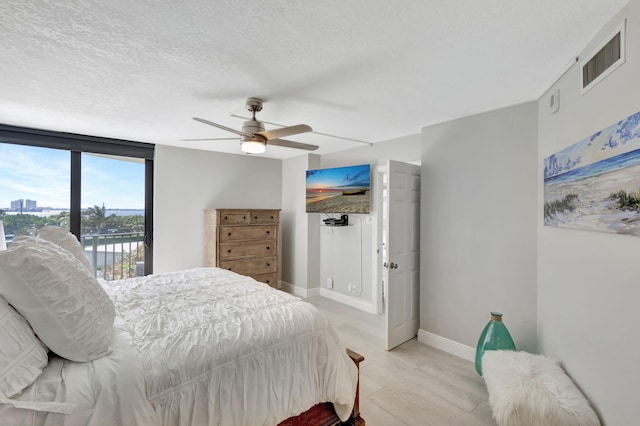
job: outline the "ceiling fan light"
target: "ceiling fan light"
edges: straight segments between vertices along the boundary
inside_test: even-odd
[[[260,154],[266,152],[266,145],[264,142],[252,140],[253,141],[246,141],[242,142],[241,147],[242,152],[250,154]]]

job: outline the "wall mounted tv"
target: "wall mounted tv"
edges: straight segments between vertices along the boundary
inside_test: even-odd
[[[343,167],[311,170],[306,171],[306,213],[336,213],[369,214],[371,209],[370,180],[370,164]]]

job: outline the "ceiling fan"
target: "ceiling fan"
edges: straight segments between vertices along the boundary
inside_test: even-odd
[[[257,120],[255,114],[262,110],[263,101],[259,98],[252,97],[247,99],[245,106],[252,114],[252,118],[244,122],[241,131],[236,130],[201,118],[193,117],[194,120],[234,133],[240,136],[242,151],[249,154],[257,154],[265,152],[267,144],[271,145],[312,151],[318,149],[318,146],[281,139],[279,138],[312,131],[310,126],[303,124],[295,125],[272,130],[265,130],[264,123]],[[185,139],[188,140],[229,140],[238,138],[219,138],[217,139]]]

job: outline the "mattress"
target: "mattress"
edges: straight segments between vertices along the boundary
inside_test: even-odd
[[[310,304],[252,279],[218,268],[195,269],[102,283],[115,305],[117,313],[111,355],[88,363],[77,363],[52,357],[42,376],[11,404],[0,404],[1,424],[86,425],[119,424],[202,425],[274,425],[287,418],[299,414],[318,402],[332,402],[340,418],[346,420],[352,411],[357,381],[357,369],[340,344],[329,322]]]

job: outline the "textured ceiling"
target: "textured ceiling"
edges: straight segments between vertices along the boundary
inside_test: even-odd
[[[628,1],[624,0],[419,0],[241,1],[152,0],[68,1],[2,0],[0,8],[0,123],[164,144],[239,153],[237,141],[183,142],[179,139],[234,136],[190,119],[195,116],[240,129],[243,122],[229,113],[246,114],[243,101],[250,96],[262,97],[266,104],[257,118],[285,125],[307,123],[317,132],[374,143],[419,132],[422,126],[537,99],[602,26]],[[288,139],[320,145],[319,155],[362,145],[357,142],[316,134],[303,134]],[[264,157],[285,158],[298,155],[304,151],[270,146]]]

